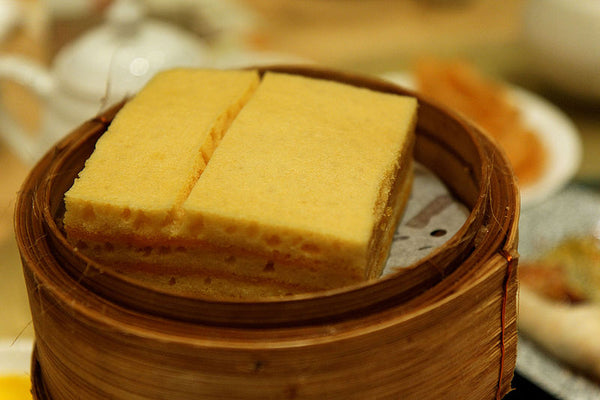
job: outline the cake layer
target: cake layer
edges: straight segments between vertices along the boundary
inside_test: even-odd
[[[106,237],[135,236],[146,238],[169,235],[175,227],[176,212],[191,190],[230,123],[258,85],[259,77],[255,71],[225,71],[177,69],[159,73],[131,100],[119,112],[108,129],[98,141],[95,149],[73,186],[65,195],[65,228],[72,236],[99,235]]]

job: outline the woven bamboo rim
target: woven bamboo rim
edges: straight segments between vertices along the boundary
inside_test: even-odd
[[[24,184],[16,206],[16,232],[22,258],[36,333],[36,355],[40,368],[39,378],[54,400],[76,398],[132,398],[134,392],[142,398],[269,398],[397,398],[398,394],[419,398],[438,398],[452,393],[456,398],[479,399],[500,397],[509,390],[516,356],[516,283],[518,192],[509,165],[495,145],[470,124],[418,96],[420,102],[415,158],[435,172],[471,211],[466,223],[444,246],[426,258],[381,280],[336,290],[287,298],[228,301],[182,296],[154,290],[127,279],[72,251],[60,227],[63,195],[120,105],[93,119],[65,138],[37,164]],[[415,95],[399,87],[379,80],[314,68],[282,67],[269,69],[336,80],[381,91]],[[468,366],[468,372],[458,371],[456,365]],[[165,378],[157,385],[157,370]]]

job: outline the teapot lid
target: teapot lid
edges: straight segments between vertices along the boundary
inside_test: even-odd
[[[105,23],[89,32],[63,49],[57,56],[54,63],[54,75],[58,88],[84,100],[103,100],[108,103],[121,100],[128,95],[134,94],[158,71],[175,67],[209,66],[210,57],[208,47],[197,37],[167,23],[146,18],[144,8],[138,0],[116,0],[107,10]]]

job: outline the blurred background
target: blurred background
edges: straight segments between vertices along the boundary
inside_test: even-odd
[[[385,78],[417,88],[414,78],[417,62],[424,59],[458,60],[494,91],[506,89],[526,96],[516,103],[536,125],[549,128],[538,131],[549,150],[544,162],[563,166],[548,176],[543,188],[532,185],[530,202],[524,204],[524,212],[556,200],[574,185],[596,195],[600,179],[600,1],[591,0],[209,0],[0,0],[0,337],[15,341],[33,337],[25,288],[13,231],[13,209],[18,189],[34,162],[60,137],[110,104],[134,92],[156,71],[170,66],[187,65],[223,68],[265,64],[312,64]],[[527,257],[534,252],[530,241],[523,244]],[[524,226],[525,241],[537,233]],[[525,157],[534,159],[539,149]],[[537,378],[537,384],[544,385],[544,378]],[[517,147],[527,148],[527,143],[518,143]]]

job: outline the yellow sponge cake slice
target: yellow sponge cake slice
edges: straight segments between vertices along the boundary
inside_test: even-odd
[[[246,297],[300,293],[338,287],[378,277],[384,265],[395,229],[412,186],[412,152],[417,105],[415,98],[382,93],[337,82],[269,71],[261,79],[255,71],[174,70],[160,74],[119,112],[65,198],[66,211],[64,221],[68,238],[83,252],[130,275],[169,289],[218,297]]]
[[[279,279],[289,264],[303,264],[305,279],[310,271],[335,271],[347,281],[359,281],[380,274],[383,263],[375,254],[382,244],[381,229],[393,232],[396,220],[386,218],[399,200],[390,195],[390,190],[400,174],[403,178],[410,170],[412,135],[416,112],[416,99],[380,93],[335,82],[267,72],[254,95],[237,117],[183,206],[187,230],[185,235],[236,254],[248,251],[263,256],[271,271],[280,269]],[[326,285],[327,273],[322,273],[323,283],[318,274],[310,279],[317,285]],[[297,265],[288,274],[298,271]]]
[[[161,73],[151,80],[143,90],[123,107],[98,142],[95,149],[75,183],[65,196],[65,227],[70,236],[82,238],[109,238],[116,241],[123,237],[143,240],[167,234],[174,229],[177,210],[188,195],[226,129],[258,84],[259,78],[255,71],[224,72],[209,70],[176,69]]]

